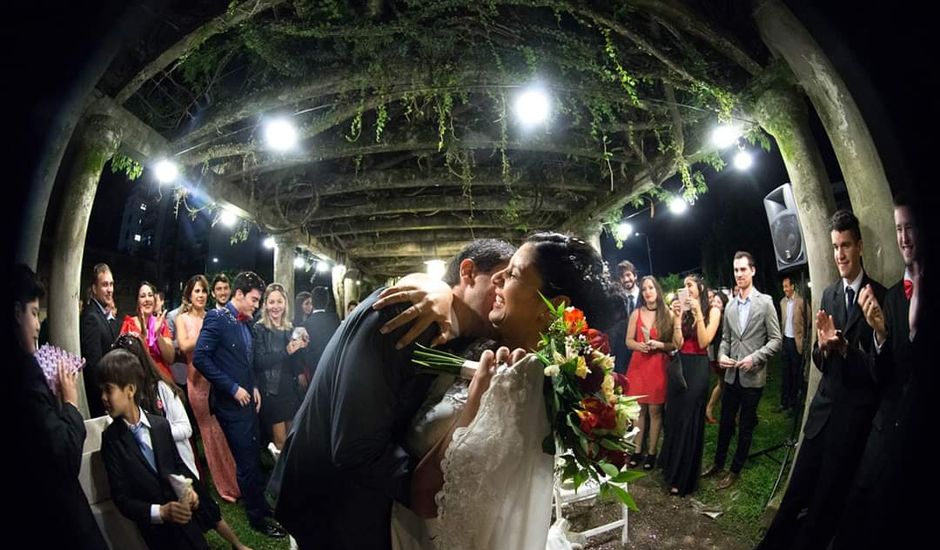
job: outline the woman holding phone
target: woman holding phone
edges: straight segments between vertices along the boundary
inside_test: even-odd
[[[628,395],[643,396],[638,399],[641,409],[637,425],[639,432],[634,441],[639,441],[638,454],[630,458],[629,467],[636,467],[642,464],[644,470],[652,470],[656,463],[656,450],[662,422],[662,412],[666,397],[666,367],[669,352],[675,350],[681,343],[677,316],[666,307],[660,285],[653,276],[646,276],[641,280],[640,285],[643,307],[638,307],[630,316],[626,336],[627,347],[633,351],[628,368],[629,388]],[[644,455],[644,436],[647,428],[645,419],[648,412],[650,421],[649,434]]]
[[[298,387],[305,387],[302,356],[296,352],[306,347],[309,340],[303,337],[307,331],[294,331],[289,318],[287,296],[282,284],[272,282],[265,290],[260,321],[254,326],[254,366],[262,395],[261,404],[261,417],[271,428],[273,443],[281,451],[290,427],[290,423],[300,404]]]
[[[666,431],[660,460],[670,495],[681,496],[694,491],[699,477],[704,446],[705,409],[708,395],[709,368],[707,350],[717,333],[721,315],[718,309],[710,306],[704,285],[699,275],[689,275],[684,280],[684,287],[679,293],[679,301],[673,307],[674,315],[681,316],[680,357],[683,375],[687,386],[684,390],[670,383],[667,394]]]

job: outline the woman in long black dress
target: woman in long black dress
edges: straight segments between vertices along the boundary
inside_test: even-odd
[[[682,496],[695,490],[700,471],[704,444],[705,407],[707,401],[709,374],[707,348],[716,335],[720,320],[720,310],[709,305],[705,288],[700,277],[696,275],[688,275],[683,282],[688,293],[686,305],[676,304],[686,310],[682,315],[682,342],[679,353],[687,389],[683,390],[670,382],[667,389],[665,429],[665,436],[661,457],[663,472],[670,494]]]
[[[272,439],[278,450],[282,448],[290,427],[290,423],[300,404],[298,386],[306,386],[306,381],[298,378],[303,376],[302,355],[295,352],[306,347],[308,340],[299,333],[297,338],[292,338],[292,325],[289,319],[287,296],[282,284],[272,283],[265,290],[260,320],[254,325],[254,366],[261,389],[261,416],[263,421],[271,427]]]

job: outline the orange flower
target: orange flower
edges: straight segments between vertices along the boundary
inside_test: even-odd
[[[589,397],[581,400],[581,404],[583,411],[595,418],[591,427],[591,429],[597,429],[612,430],[616,428],[616,411],[614,407],[594,397]],[[584,417],[582,417],[582,425],[584,422]],[[581,411],[578,412],[579,416],[581,416]]]
[[[588,435],[592,434],[594,428],[598,422],[598,417],[594,414],[588,411],[582,410],[577,411],[580,421],[580,427],[581,431]]]
[[[564,312],[564,321],[568,329],[568,333],[572,335],[579,334],[587,330],[588,326],[583,312],[577,308],[569,307]]]
[[[593,349],[609,355],[610,351],[609,339],[608,335],[596,329],[590,328],[586,328],[585,333]]]

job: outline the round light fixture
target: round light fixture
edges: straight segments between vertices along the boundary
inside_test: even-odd
[[[742,150],[734,156],[733,163],[735,168],[741,171],[745,171],[749,169],[753,164],[753,156],[748,151]]]
[[[267,249],[274,249],[276,245],[275,240],[273,237],[266,237],[263,242],[263,246]]]
[[[548,119],[550,111],[550,103],[549,98],[546,92],[539,88],[532,87],[527,89],[520,94],[516,99],[514,107],[515,114],[520,123],[525,126],[533,126],[545,123]]]
[[[714,146],[720,149],[724,149],[736,143],[741,135],[740,129],[730,124],[721,124],[714,129],[711,136],[712,142]]]
[[[442,260],[430,260],[425,262],[427,274],[431,277],[438,280],[442,279],[445,273],[446,269],[446,263]]]
[[[179,169],[176,163],[173,162],[166,159],[162,159],[153,165],[154,174],[158,182],[162,184],[171,183],[177,179],[179,175]]]
[[[232,227],[236,224],[238,220],[238,216],[232,209],[228,208],[224,208],[220,214],[219,220],[224,226],[228,227]]]
[[[299,256],[295,256],[293,263],[294,267],[298,269],[305,267],[305,260],[303,256],[297,255]]]
[[[676,196],[672,198],[669,202],[668,206],[670,211],[674,214],[679,215],[684,214],[688,209],[688,203],[681,197]]]
[[[264,138],[268,146],[275,151],[287,151],[295,147],[298,141],[298,133],[294,125],[288,120],[284,118],[277,118],[266,122],[264,128]]]

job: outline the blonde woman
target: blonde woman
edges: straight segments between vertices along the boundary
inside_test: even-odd
[[[299,387],[306,387],[307,382],[304,377],[302,355],[297,352],[307,346],[309,340],[304,329],[294,330],[290,321],[288,298],[282,285],[278,283],[268,285],[263,296],[261,317],[253,329],[254,366],[258,386],[262,394],[261,416],[263,421],[270,425],[273,441],[278,450],[282,449],[293,417],[300,405]]]
[[[187,376],[187,393],[203,444],[204,453],[214,485],[222,499],[234,503],[241,495],[237,482],[235,461],[221,427],[215,417],[211,413],[208,401],[211,384],[193,367],[192,356],[202,327],[209,295],[209,281],[202,274],[191,277],[184,287],[182,310],[176,321],[176,332],[180,350],[186,356],[188,365]]]

